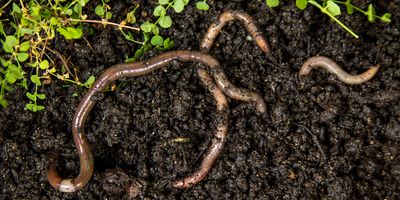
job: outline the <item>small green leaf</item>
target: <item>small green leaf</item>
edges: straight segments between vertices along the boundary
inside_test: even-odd
[[[151,44],[155,46],[158,46],[163,44],[163,38],[161,36],[157,35],[153,36],[151,40]]]
[[[79,16],[82,15],[82,6],[79,4],[75,4],[73,8],[73,11],[79,15]]]
[[[8,67],[8,73],[11,73],[15,79],[16,78],[18,80],[23,78],[23,72],[21,68],[13,64],[10,64]]]
[[[159,22],[160,26],[163,28],[167,28],[171,27],[172,23],[172,20],[170,16],[164,16],[163,18],[162,16]]]
[[[87,85],[88,87],[92,87],[91,86],[94,82],[95,81],[95,77],[94,76],[90,76],[86,82],[85,81],[85,85]]]
[[[56,29],[59,33],[63,35],[66,39],[77,39],[81,38],[83,33],[82,34],[82,30],[81,28],[69,27],[68,27],[65,29],[61,27],[60,27]]]
[[[32,29],[20,28],[22,29],[18,29],[20,30],[20,34],[23,35],[27,34],[30,35],[34,35],[32,34],[36,31]]]
[[[45,107],[43,106],[39,105],[37,106],[36,107],[37,111],[40,111],[45,109]]]
[[[15,82],[17,79],[13,73],[9,71],[5,74],[5,79],[8,83],[12,84],[15,83]]]
[[[112,16],[112,12],[106,12],[106,19],[111,19],[113,15]]]
[[[70,15],[74,14],[73,13],[72,9],[66,9],[68,10],[64,11],[65,14],[70,16]]]
[[[307,6],[307,2],[308,4],[307,0],[296,0],[296,5],[299,9],[304,10]]]
[[[40,86],[41,84],[40,78],[36,75],[32,75],[30,78],[33,83]]]
[[[38,98],[42,100],[46,99],[45,98],[45,94],[36,94],[37,98]]]
[[[40,16],[41,8],[40,6],[32,6],[30,10],[31,10],[31,14],[36,20],[40,21],[41,19],[41,14]]]
[[[325,8],[326,8],[328,12],[334,16],[340,15],[341,13],[340,7],[334,2],[332,0],[328,0],[327,3],[327,4]]]
[[[386,14],[382,15],[381,20],[382,21],[386,23],[390,23],[391,21],[391,13],[384,13]]]
[[[29,104],[26,104],[26,109],[29,110],[33,111],[33,108],[35,105],[31,103],[27,103]]]
[[[96,15],[100,16],[101,17],[104,15],[105,11],[103,7],[104,6],[99,5],[97,7],[96,5],[95,11]]]
[[[185,5],[183,1],[184,0],[176,0],[172,7],[173,7],[176,13],[179,13],[183,11]]]
[[[6,36],[6,38],[3,44],[3,48],[5,52],[9,53],[13,53],[14,52],[14,48],[13,47],[17,45],[18,45],[19,42],[16,37],[12,36]]]
[[[29,57],[29,54],[28,54],[24,52],[22,53],[18,53],[17,56],[18,61],[22,62],[26,61]]]
[[[169,3],[169,0],[158,0],[158,3],[161,5],[165,5]]]
[[[277,7],[279,5],[280,1],[278,0],[266,0],[266,4],[270,7],[272,8],[273,7]]]
[[[78,39],[81,38],[83,33],[81,28],[71,27],[67,27],[67,31],[71,33],[71,37],[74,39]]]
[[[127,14],[127,18],[126,19],[127,23],[134,24],[136,21],[136,17],[133,15],[135,14],[134,11],[132,11]]]
[[[376,15],[375,14],[375,9],[372,4],[369,4],[367,13],[366,13],[368,17],[368,21],[372,23],[375,22]]]
[[[56,19],[58,18],[52,17],[50,19],[50,24],[54,26],[55,26],[58,25],[56,26],[60,25],[60,22]]]
[[[149,22],[146,22],[144,23],[140,26],[141,30],[142,30],[146,33],[148,33],[152,31],[152,27],[155,25]]]
[[[25,89],[27,90],[28,88],[26,79],[25,78],[18,84],[21,86]]]
[[[56,29],[60,34],[64,36],[67,40],[72,39],[72,37],[70,33],[65,29],[61,27],[60,27]]]
[[[155,16],[165,16],[166,12],[166,9],[161,5],[158,6],[154,9],[153,14]]]
[[[34,94],[29,93],[31,92],[26,92],[26,95],[28,98],[29,99],[32,101],[36,101],[36,97],[37,98]]]
[[[202,1],[200,1],[196,3],[196,8],[199,10],[205,10],[203,11],[209,10],[209,6],[206,2]]]
[[[158,35],[159,33],[159,28],[157,26],[153,26],[152,29],[153,34]]]
[[[19,48],[19,52],[24,52],[28,51],[30,46],[30,42],[28,41],[26,41],[22,43],[21,44]]]
[[[171,49],[174,45],[174,41],[171,41],[170,38],[166,38],[168,39],[164,40],[164,44],[162,45],[164,45],[164,49],[167,50]]]
[[[13,3],[13,4],[12,8],[13,6],[12,12],[14,13],[21,14],[22,13],[21,9],[17,4]]]
[[[42,60],[44,61],[41,61],[39,65],[40,69],[45,70],[46,68],[47,70],[49,66],[49,62],[46,60]]]
[[[1,57],[0,58],[0,64],[5,67],[9,66],[10,62],[11,63],[8,59],[7,61]]]

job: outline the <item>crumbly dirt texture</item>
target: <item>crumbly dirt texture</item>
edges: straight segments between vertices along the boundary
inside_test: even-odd
[[[9,107],[0,111],[0,199],[294,199],[400,199],[400,21],[400,1],[353,1],[357,5],[365,9],[369,3],[374,3],[378,14],[389,12],[393,14],[391,24],[368,23],[366,17],[357,13],[351,16],[343,15],[340,20],[361,36],[357,40],[313,7],[300,12],[291,1],[282,1],[280,8],[269,9],[263,1],[209,1],[210,11],[198,11],[192,1],[181,14],[172,14],[173,27],[160,33],[175,41],[174,49],[197,50],[208,27],[223,9],[237,9],[249,13],[259,25],[270,44],[272,55],[265,55],[249,38],[246,29],[238,22],[229,23],[218,36],[210,53],[220,61],[230,80],[236,85],[260,92],[268,105],[268,112],[260,115],[250,104],[229,99],[229,126],[228,139],[222,154],[207,177],[196,186],[184,190],[171,188],[171,182],[197,170],[213,136],[215,125],[215,103],[212,96],[199,80],[196,72],[197,64],[174,62],[169,66],[143,77],[131,78],[116,82],[117,90],[101,95],[86,124],[85,130],[95,158],[94,174],[87,186],[77,193],[68,194],[55,191],[47,181],[48,153],[52,149],[60,153],[58,169],[62,177],[75,177],[79,169],[79,161],[71,133],[71,123],[74,111],[87,89],[75,86],[63,87],[67,84],[56,79],[39,90],[46,94],[45,111],[35,113],[24,110],[27,99],[21,88],[8,93]],[[124,61],[138,46],[126,41],[116,28],[89,24],[85,27],[85,40],[66,41],[60,37],[50,46],[71,60],[82,81],[91,75],[97,76],[107,67]],[[357,74],[374,65],[380,64],[380,70],[373,79],[361,85],[346,85],[325,70],[314,70],[309,77],[298,77],[300,65],[308,58],[316,55],[329,56],[350,73]],[[151,12],[155,5],[152,1],[112,1],[113,21],[120,22],[136,3],[140,3],[137,17],[142,19]],[[143,59],[153,57],[161,52],[151,50]],[[95,5],[93,1],[84,12],[94,12]],[[97,18],[92,13],[88,18]]]

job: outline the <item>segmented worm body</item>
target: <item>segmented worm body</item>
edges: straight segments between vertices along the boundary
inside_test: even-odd
[[[48,179],[53,187],[62,192],[74,192],[84,187],[90,179],[93,173],[94,161],[88,142],[84,133],[84,125],[89,114],[95,104],[94,96],[103,90],[108,85],[115,80],[127,77],[134,77],[148,74],[157,69],[164,67],[174,60],[178,60],[182,62],[198,62],[203,64],[214,70],[220,68],[218,61],[211,56],[200,52],[190,51],[171,51],[157,56],[147,61],[139,61],[131,63],[125,63],[114,65],[103,72],[88,91],[82,99],[74,115],[72,125],[73,138],[80,158],[80,171],[77,177],[70,179],[64,179],[60,177],[56,169],[57,155],[52,155],[50,160],[51,164],[48,173]],[[199,70],[199,76],[203,82],[213,95],[217,103],[217,109],[218,113],[221,117],[218,121],[217,130],[210,148],[202,162],[199,170],[185,179],[173,183],[175,187],[188,187],[202,180],[208,173],[223,148],[226,138],[228,127],[227,102],[225,95],[214,83],[211,77],[203,70]],[[217,86],[222,84],[217,82]]]
[[[322,56],[315,56],[310,58],[304,63],[300,69],[300,75],[306,75],[310,74],[312,69],[317,67],[321,67],[336,75],[341,81],[347,84],[358,84],[363,83],[369,80],[374,77],[374,76],[377,72],[379,68],[379,66],[374,66],[369,69],[361,74],[357,75],[352,75],[346,72],[336,63],[329,58]]]
[[[222,29],[229,21],[238,20],[243,23],[249,33],[250,33],[254,40],[264,53],[269,53],[269,46],[267,41],[257,26],[254,22],[251,16],[245,13],[238,11],[226,10],[219,16],[217,21],[210,26],[208,30],[201,43],[200,47],[202,52],[209,52],[217,36]],[[220,83],[219,85],[226,95],[234,99],[244,101],[248,101],[253,102],[257,111],[265,114],[267,107],[264,100],[261,95],[255,92],[242,88],[236,87],[230,84],[222,70],[214,71],[214,80]]]

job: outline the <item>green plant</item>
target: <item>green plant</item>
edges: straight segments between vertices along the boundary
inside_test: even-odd
[[[351,15],[355,11],[359,12],[363,14],[367,17],[369,22],[373,23],[377,19],[378,19],[385,23],[391,23],[391,13],[385,13],[381,16],[376,15],[375,10],[373,4],[369,4],[367,10],[363,10],[352,4],[351,0],[342,1],[334,0],[296,0],[296,5],[299,9],[303,10],[310,4],[318,8],[323,13],[327,15],[353,36],[356,38],[360,37],[335,17],[341,15],[341,9],[339,5],[343,5],[347,8],[347,13]],[[267,5],[271,7],[275,7],[279,5],[280,0],[266,0]]]
[[[12,11],[9,15],[14,19],[9,23],[14,29],[13,34],[6,34],[3,27],[3,22],[8,22],[8,19],[0,20],[0,40],[2,43],[2,49],[5,54],[0,57],[0,104],[3,108],[7,106],[7,102],[5,98],[5,92],[12,90],[14,85],[19,85],[28,90],[28,82],[34,85],[33,92],[25,92],[29,101],[26,105],[26,109],[36,112],[46,108],[38,102],[45,99],[45,95],[39,92],[39,87],[43,85],[44,81],[48,82],[53,77],[63,81],[85,87],[90,87],[95,79],[92,75],[83,84],[75,75],[70,72],[68,65],[63,58],[58,52],[52,50],[48,47],[50,43],[54,38],[57,32],[67,40],[81,39],[83,35],[81,23],[99,23],[105,25],[117,26],[127,40],[140,45],[133,57],[127,57],[126,61],[133,61],[138,59],[146,52],[152,49],[167,50],[173,47],[174,43],[170,38],[163,38],[159,33],[161,28],[169,28],[172,24],[172,18],[167,14],[171,7],[177,13],[182,12],[190,0],[158,0],[158,6],[154,9],[153,14],[157,20],[154,23],[149,20],[141,24],[140,28],[133,27],[126,24],[137,24],[135,13],[139,6],[137,4],[134,9],[127,13],[126,19],[119,23],[109,22],[112,17],[111,8],[108,4],[111,0],[102,0],[100,5],[95,6],[94,11],[102,20],[87,19],[87,15],[82,12],[89,0],[48,0],[50,1],[39,0],[19,1],[19,4],[10,0],[0,8],[0,16],[5,14],[4,10],[7,6],[12,5]],[[61,69],[55,67],[51,58],[47,53],[49,51],[58,56],[63,61],[63,65]],[[131,33],[122,29],[127,29],[141,32],[143,36],[142,41],[137,40]],[[208,10],[209,7],[205,0],[196,3],[196,7],[201,10]]]
[[[196,8],[199,10],[207,10],[209,9],[209,5],[207,4],[207,0],[202,0],[204,1],[198,1],[196,4]]]
[[[43,85],[41,80],[49,78],[46,74],[51,74],[56,77],[65,76],[60,74],[56,68],[50,68],[48,60],[44,58],[48,43],[54,38],[57,31],[67,39],[78,39],[82,37],[82,31],[81,27],[65,22],[63,18],[70,17],[82,18],[82,8],[89,0],[77,0],[71,1],[62,6],[60,1],[42,1],[40,2],[32,0],[27,3],[20,1],[20,4],[12,3],[12,11],[10,14],[14,20],[9,23],[14,29],[13,34],[6,34],[3,27],[3,23],[0,21],[0,32],[4,37],[2,41],[2,50],[6,53],[0,60],[1,67],[0,72],[4,76],[0,76],[0,103],[3,107],[7,107],[7,102],[4,97],[4,92],[12,89],[12,85],[17,84],[28,90],[28,79],[34,86],[34,93],[26,92],[26,96],[30,100],[26,105],[26,109],[36,112],[44,109],[44,106],[39,104],[38,100],[45,100],[45,95],[38,92],[39,86]],[[83,83],[66,78],[67,81],[84,86],[89,86]],[[3,14],[4,7],[2,7],[0,13]],[[30,66],[33,70],[25,69]]]
[[[96,14],[104,19],[111,19],[112,17],[112,12],[109,11],[110,7],[110,6],[106,4],[111,0],[102,0],[102,5],[100,5],[96,6],[95,11]]]

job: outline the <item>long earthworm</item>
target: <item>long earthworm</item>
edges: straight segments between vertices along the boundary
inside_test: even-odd
[[[222,29],[229,21],[238,20],[243,23],[247,30],[251,35],[256,43],[261,49],[263,52],[268,53],[270,52],[268,43],[267,41],[257,26],[254,22],[251,16],[246,13],[238,11],[226,10],[219,16],[217,21],[212,24],[209,28],[202,41],[200,47],[201,51],[205,53],[209,52],[217,36]],[[217,72],[213,72],[218,75],[214,77],[215,81],[227,84],[220,85],[224,91],[226,95],[234,99],[244,101],[250,101],[254,104],[257,111],[262,113],[266,112],[267,107],[264,100],[261,95],[257,93],[243,88],[233,87],[227,79],[224,72],[221,70]]]
[[[80,170],[77,177],[70,179],[65,179],[61,178],[57,171],[56,166],[58,156],[55,154],[50,155],[50,167],[48,171],[48,180],[53,187],[62,192],[74,192],[84,187],[88,182],[93,174],[94,162],[93,156],[91,152],[90,147],[84,132],[84,126],[90,112],[95,104],[95,95],[103,90],[112,82],[118,79],[129,77],[134,77],[148,74],[157,69],[164,67],[174,60],[178,60],[182,62],[198,62],[203,64],[212,69],[216,69],[220,67],[219,62],[211,56],[200,52],[192,51],[171,51],[159,55],[147,61],[139,61],[131,63],[125,63],[114,65],[103,72],[88,91],[82,99],[74,115],[72,125],[72,131],[74,140],[80,159]],[[226,139],[228,127],[227,100],[220,88],[221,83],[217,82],[218,88],[214,83],[212,79],[205,70],[198,70],[200,78],[213,95],[217,103],[217,111],[221,119],[218,119],[217,130],[213,139],[211,145],[202,162],[199,170],[188,177],[175,182],[172,186],[179,187],[188,187],[201,181],[208,173],[215,161],[222,151]]]
[[[377,72],[379,68],[379,66],[374,66],[370,68],[366,71],[358,75],[352,75],[346,72],[335,62],[329,58],[322,56],[315,56],[310,58],[301,66],[299,74],[302,75],[308,75],[310,74],[312,69],[317,67],[321,67],[336,75],[341,81],[347,84],[358,84],[363,83],[369,80],[374,77],[374,76]]]

